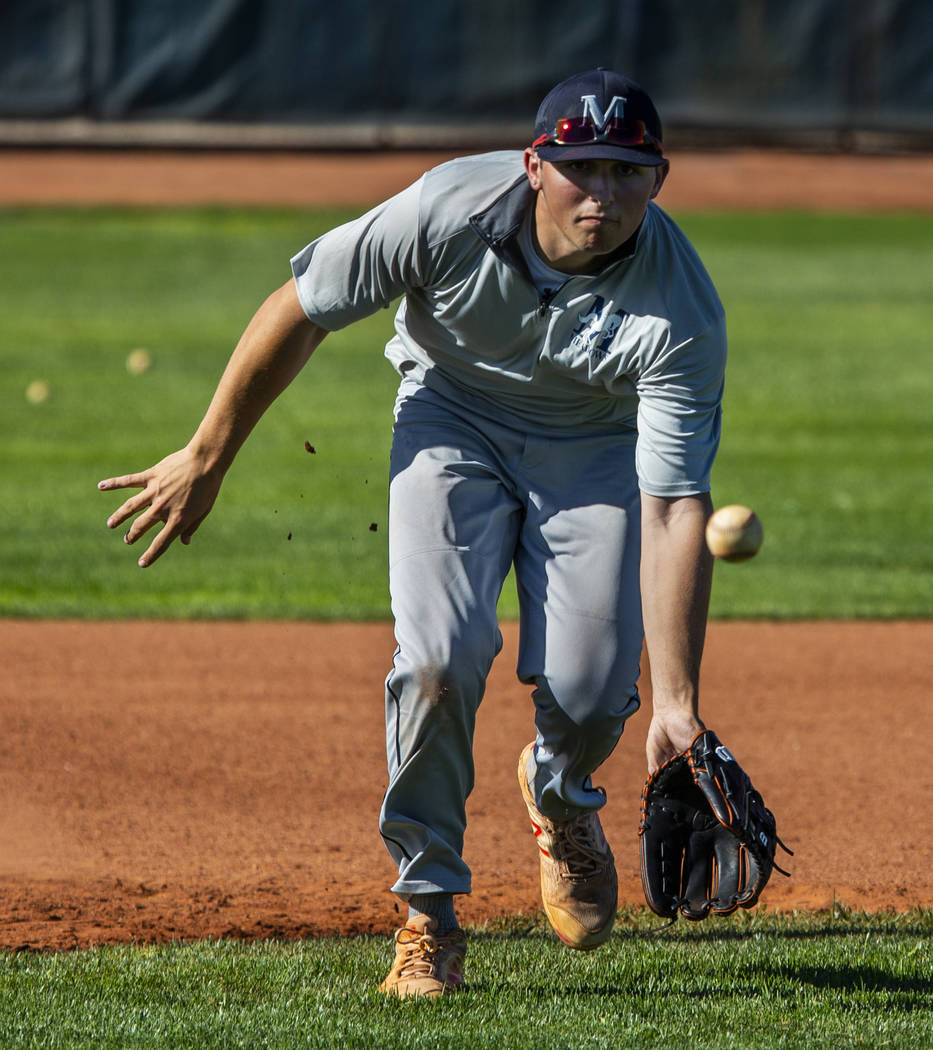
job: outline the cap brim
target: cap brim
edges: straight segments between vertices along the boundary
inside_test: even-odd
[[[536,148],[542,159],[551,162],[560,162],[577,160],[598,159],[621,160],[634,165],[651,167],[658,166],[665,162],[663,155],[652,150],[644,150],[633,147],[626,147],[605,143],[593,143],[571,146],[564,146],[551,143],[542,145]]]

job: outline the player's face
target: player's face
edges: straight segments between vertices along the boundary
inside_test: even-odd
[[[531,187],[536,190],[535,224],[538,246],[551,266],[563,272],[576,273],[594,272],[600,268],[604,257],[617,249],[636,231],[644,216],[648,203],[660,190],[668,169],[667,163],[654,167],[633,165],[615,160],[595,159],[555,163],[543,161],[534,150],[528,149],[525,155],[526,169]]]

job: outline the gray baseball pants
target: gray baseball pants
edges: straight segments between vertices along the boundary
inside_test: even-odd
[[[385,684],[389,784],[380,816],[380,832],[400,872],[392,891],[404,899],[415,893],[470,893],[471,873],[462,856],[466,800],[474,785],[473,732],[488,673],[502,645],[496,605],[506,576],[514,562],[520,607],[518,678],[534,688],[537,774],[533,786],[539,810],[560,821],[602,806],[604,799],[589,777],[614,749],[627,719],[638,707],[637,683],[643,636],[639,584],[640,509],[632,436],[538,437],[468,414],[432,391],[419,387],[413,396],[398,398],[391,464],[389,523],[390,588],[398,648]]]

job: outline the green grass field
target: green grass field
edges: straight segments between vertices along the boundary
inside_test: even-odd
[[[141,469],[184,443],[197,423],[239,333],[262,298],[288,277],[288,256],[341,215],[277,210],[230,211],[30,210],[1,212],[3,309],[0,313],[3,470],[0,480],[0,616],[314,618],[387,617],[385,533],[386,475],[395,379],[381,352],[392,325],[389,311],[329,338],[304,373],[264,419],[232,469],[218,504],[189,549],[178,547],[147,572],[103,523],[117,502],[95,490],[98,478]],[[766,544],[755,562],[717,569],[713,617],[927,617],[933,612],[933,546],[930,542],[933,378],[928,349],[933,312],[927,277],[933,270],[933,216],[840,216],[779,215],[680,215],[716,279],[730,316],[730,359],[723,445],[714,475],[715,500],[752,504],[766,525]],[[148,349],[155,365],[141,377],[128,374],[124,360],[136,346]],[[50,397],[36,406],[23,393],[36,378],[50,383]],[[507,588],[502,614],[515,615],[514,591]]]
[[[386,465],[395,379],[380,353],[392,326],[386,313],[328,339],[309,368],[262,422],[231,473],[215,512],[193,541],[145,571],[104,523],[116,500],[95,490],[98,478],[143,468],[188,440],[235,341],[261,298],[288,277],[287,257],[340,215],[278,210],[74,210],[1,211],[0,318],[3,471],[0,475],[0,617],[386,618],[385,543]],[[569,953],[541,928],[478,930],[471,941],[467,993],[441,1003],[387,1003],[374,990],[390,963],[391,947],[383,938],[276,944],[219,943],[0,955],[0,1047],[7,1048],[414,1047],[712,1047],[928,1047],[933,1045],[933,917],[928,913],[899,916],[741,916],[655,934],[656,919],[623,914],[611,945],[591,956]],[[928,349],[932,320],[933,216],[834,216],[780,215],[680,215],[716,280],[730,315],[731,351],[723,446],[714,477],[716,501],[751,503],[765,521],[766,543],[757,560],[716,569],[714,617],[929,617],[933,611],[933,546],[930,542],[933,378]],[[149,350],[155,365],[143,375],[129,375],[124,361],[138,346]],[[49,383],[49,398],[31,405],[23,394],[35,379]],[[506,590],[502,614],[515,615],[514,594]]]
[[[810,1048],[929,1048],[933,1017],[933,915],[919,914],[897,916],[827,915],[781,919],[765,915],[744,916],[656,933],[660,920],[635,913],[622,915],[611,943],[594,953],[571,953],[546,931],[510,928],[475,930],[470,940],[466,991],[442,1001],[389,1001],[375,990],[387,967],[390,947],[383,937],[281,943],[220,942],[138,948],[108,947],[80,953],[0,955],[0,1034],[4,1048],[208,1050],[214,1048],[407,1050],[411,1048],[540,1048],[546,1050],[661,1048],[700,1050]]]

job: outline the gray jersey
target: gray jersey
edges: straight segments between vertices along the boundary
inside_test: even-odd
[[[501,152],[454,160],[427,173],[416,183],[368,213],[312,242],[291,260],[299,297],[307,316],[325,330],[337,330],[403,297],[386,355],[408,384],[423,384],[454,400],[462,409],[538,435],[615,433],[635,443],[640,488],[656,496],[681,496],[706,491],[719,439],[726,346],[724,310],[709,277],[687,238],[662,210],[652,203],[634,242],[596,276],[568,276],[552,296],[543,300],[532,280],[517,236],[535,196],[525,177],[521,152]]]

